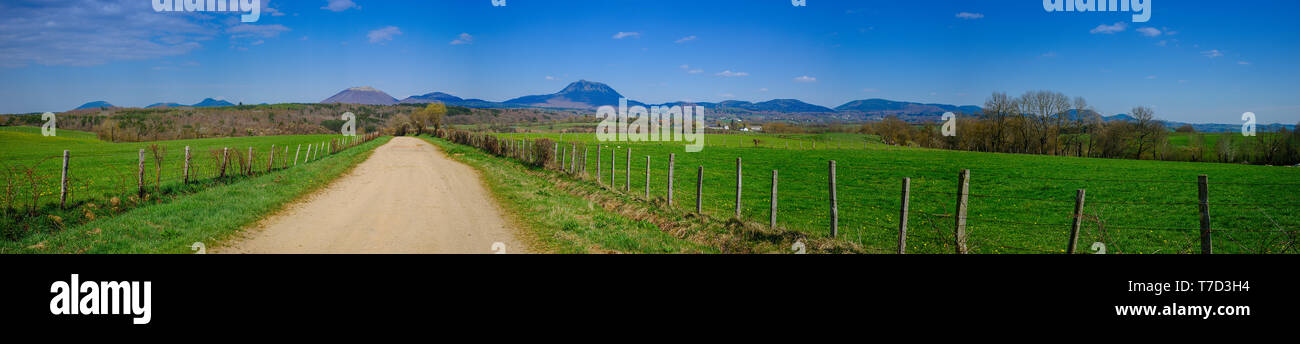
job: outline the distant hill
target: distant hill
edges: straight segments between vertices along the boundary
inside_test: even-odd
[[[767,101],[754,103],[746,101],[740,101],[730,100],[717,103],[715,107],[721,110],[726,108],[739,109],[760,112],[810,113],[821,112],[835,112],[832,109],[821,106],[806,103],[796,99],[775,99]]]
[[[400,101],[400,103],[406,104],[429,103],[437,102],[446,104],[449,103],[455,103],[464,101],[464,99],[442,92],[433,92],[428,94],[412,96]]]
[[[459,106],[475,108],[516,108],[527,107],[522,105],[515,105],[489,101],[478,99],[465,99],[441,92],[433,92],[428,94],[412,96],[402,100],[398,103],[405,104],[419,104],[432,103],[436,102],[451,106]]]
[[[552,108],[559,108],[593,110],[604,105],[616,106],[623,96],[606,84],[584,80],[571,83],[557,93],[550,94],[525,96],[507,100],[504,104]],[[628,105],[644,105],[646,104],[629,100]]]
[[[108,108],[115,107],[114,105],[105,101],[93,101],[84,104],[74,109],[75,110],[87,109],[100,108]]]
[[[156,103],[147,106],[144,108],[162,108],[185,107],[212,107],[233,106],[236,105],[224,100],[218,100],[211,98],[206,98],[202,101],[192,105],[186,105],[174,102]]]
[[[941,114],[945,112],[949,112],[971,114],[976,114],[982,111],[982,107],[970,105],[961,106],[942,104],[929,104],[881,99],[873,98],[874,99],[857,100],[846,103],[835,108],[836,111],[858,111],[873,114],[906,114],[910,115],[931,114]]]
[[[231,106],[236,105],[231,103],[224,100],[216,100],[212,98],[205,98],[204,100],[191,106],[192,107],[212,107]]]
[[[1127,114],[1116,114],[1118,115],[1107,116],[1103,116],[1103,120],[1107,122],[1116,121],[1135,121],[1137,119]]]
[[[338,103],[353,104],[376,105],[392,105],[398,103],[398,100],[384,92],[367,86],[368,87],[357,87],[349,88],[321,101],[320,103]]]

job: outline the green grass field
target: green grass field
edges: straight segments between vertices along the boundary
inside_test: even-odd
[[[867,136],[839,138],[857,144],[834,150],[821,143],[817,149],[785,149],[784,143],[803,140],[759,135],[774,143],[760,148],[736,144],[742,135],[710,135],[704,152],[686,153],[681,143],[604,143],[600,182],[608,184],[611,147],[617,151],[615,184],[621,189],[625,185],[626,148],[632,148],[631,195],[644,195],[646,156],[650,156],[651,198],[666,196],[668,155],[676,153],[674,198],[678,209],[694,208],[696,167],[704,166],[704,208],[707,213],[722,216],[734,213],[736,157],[743,158],[743,218],[766,224],[769,214],[772,170],[779,170],[778,225],[819,237],[829,237],[828,160],[838,161],[839,240],[853,241],[883,253],[896,248],[901,178],[912,177],[909,224],[909,253],[951,253],[958,176],[961,169],[971,169],[968,227],[970,249],[978,253],[1063,253],[1068,240],[1076,189],[1087,189],[1085,220],[1078,240],[1081,253],[1095,242],[1104,242],[1108,253],[1190,253],[1199,251],[1198,174],[1209,175],[1210,209],[1216,253],[1294,253],[1300,214],[1300,169],[1284,167],[1060,157],[905,148],[873,144]],[[564,134],[563,141],[592,143],[587,170],[593,179],[598,172],[594,134]],[[560,134],[500,134],[512,138],[560,138]]]
[[[56,252],[175,252],[149,248],[158,242],[121,239],[107,246],[67,240],[66,234],[84,226],[113,227],[112,223],[149,224],[169,223],[167,230],[182,233],[215,225],[223,231],[232,231],[232,224],[246,224],[250,215],[257,215],[331,179],[319,177],[336,171],[317,165],[316,161],[337,157],[322,153],[308,164],[306,146],[339,137],[334,135],[281,136],[205,139],[155,142],[164,149],[160,170],[152,151],[146,151],[145,188],[147,195],[144,199],[137,198],[139,150],[155,143],[111,143],[99,141],[90,133],[62,130],[54,137],[41,137],[39,127],[0,127],[0,188],[0,235],[4,238],[0,251],[19,252],[27,246],[38,245],[32,253],[48,248]],[[264,192],[248,192],[235,198],[205,198],[200,195],[212,195],[210,189],[239,190],[240,186],[267,178],[281,178],[292,174],[309,182],[275,180],[256,187]],[[66,208],[58,208],[63,149],[69,151],[69,196]],[[231,148],[227,179],[217,180],[220,155],[215,154],[225,147]],[[241,175],[240,158],[247,158],[249,146],[255,149],[251,167],[257,174],[250,176]],[[276,167],[296,167],[265,175],[270,159],[269,150],[274,143],[276,150]],[[184,149],[191,146],[190,184],[183,183]],[[188,216],[187,221],[170,222],[153,219]],[[68,241],[55,248],[41,244],[49,240]],[[296,166],[293,160],[299,143],[304,145]],[[213,206],[211,214],[203,214],[202,205]],[[240,209],[232,214],[222,208]],[[290,147],[286,159],[283,147]],[[270,188],[266,185],[280,185],[284,187]],[[186,241],[193,237],[179,235]],[[349,160],[343,167],[356,163]]]
[[[274,144],[278,159],[285,155],[284,147],[289,147],[288,158],[290,165],[298,145],[304,145],[301,159],[305,158],[307,144],[318,144],[340,136],[334,135],[271,136],[164,141],[137,143],[111,143],[98,140],[94,134],[69,130],[59,130],[55,137],[43,137],[37,127],[0,127],[0,188],[11,188],[13,200],[9,200],[8,195],[0,194],[0,207],[25,208],[34,204],[39,207],[58,203],[63,151],[68,149],[70,156],[69,166],[72,202],[101,199],[115,196],[124,197],[136,191],[139,150],[155,143],[165,149],[161,172],[155,169],[153,151],[146,151],[146,166],[145,179],[149,185],[157,187],[180,183],[183,173],[185,146],[191,146],[191,181],[198,181],[215,178],[218,173],[219,156],[214,154],[227,147],[231,148],[232,167],[239,157],[247,157],[249,146],[254,149],[254,169],[265,170],[269,161],[268,151]],[[39,192],[39,198],[34,200],[32,192],[33,182],[25,175],[25,170],[32,170],[37,179],[35,187]],[[285,160],[276,160],[279,165]]]

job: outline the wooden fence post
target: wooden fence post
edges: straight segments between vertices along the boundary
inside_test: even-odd
[[[226,172],[228,165],[228,161],[229,149],[228,147],[224,147],[222,152],[222,156],[220,169],[219,178],[223,178],[226,176]]]
[[[576,158],[577,160],[576,151],[576,143],[571,143],[571,149],[572,153],[570,159],[569,174],[576,174]]]
[[[560,142],[556,142],[552,145],[554,145],[553,150],[553,162],[561,161],[559,159],[559,152],[558,147],[559,149],[558,143]]]
[[[735,214],[735,218],[740,218],[742,214],[742,162],[741,157],[737,157],[736,164],[736,191]]]
[[[587,174],[588,156],[589,150],[589,146],[586,144],[584,144],[584,151],[581,160],[582,163],[579,168],[580,170],[580,177],[585,177]]]
[[[273,143],[269,152],[269,161],[267,166],[266,171],[270,172],[273,168],[274,164],[275,146]]]
[[[1208,175],[1198,175],[1198,182],[1199,205],[1200,217],[1200,228],[1201,250],[1201,254],[1212,254],[1211,219],[1210,219],[1208,199]]]
[[[772,174],[772,185],[770,211],[770,228],[774,230],[776,227],[777,216],[778,202],[778,171],[773,169]]]
[[[673,188],[674,180],[675,154],[670,154],[668,170],[667,198],[667,203],[670,208],[673,204],[674,197],[674,192]]]
[[[696,214],[702,214],[702,186],[704,178],[703,175],[703,167],[704,166],[700,165],[697,170],[697,181]]]
[[[288,148],[287,146],[284,146],[284,152],[282,157],[282,161],[281,166],[282,164],[282,169],[287,169],[288,167],[288,162],[287,158]]]
[[[646,156],[645,183],[645,188],[644,186],[645,194],[645,199],[648,200],[650,199],[650,173],[651,165],[650,156]]]
[[[144,198],[145,191],[144,186],[145,162],[145,151],[142,147],[140,150],[139,148],[138,171],[138,192],[139,200],[143,202]]]
[[[60,196],[60,208],[66,208],[66,203],[68,187],[68,180],[69,162],[70,154],[69,150],[64,150],[62,158],[63,163],[62,166],[61,187]]]
[[[964,169],[959,173],[958,194],[958,200],[956,208],[955,221],[955,245],[956,253],[960,254],[964,254],[968,253],[967,249],[966,222],[969,188],[969,176],[970,170]]]
[[[830,233],[832,238],[836,238],[838,234],[838,209],[837,200],[836,177],[836,162],[832,159],[829,163],[829,185],[831,226]]]
[[[630,175],[631,171],[630,167],[631,159],[631,149],[630,146],[627,150],[626,154],[625,177],[625,192],[630,193]]]
[[[189,177],[191,164],[191,150],[190,146],[185,146],[185,156],[183,172],[183,184],[188,184]]]
[[[603,155],[602,151],[603,145],[597,144],[598,149],[597,154],[597,168],[596,179],[598,185],[603,183],[602,176],[602,155]]]
[[[900,218],[898,242],[898,254],[906,254],[907,227],[910,197],[910,178],[903,178],[902,183],[902,187],[900,213]]]
[[[1077,241],[1082,219],[1083,219],[1083,213],[1085,198],[1085,189],[1078,189],[1076,193],[1076,201],[1069,241],[1067,248],[1067,254],[1072,254],[1075,252],[1077,245]]]
[[[615,178],[616,174],[616,156],[617,150],[612,147],[611,150],[611,158],[610,163],[611,161],[610,185],[609,183],[610,188],[616,190]]]
[[[247,165],[246,168],[245,175],[251,175],[253,171],[253,161],[254,163],[253,156],[253,147],[250,146],[248,149],[248,160],[247,158],[248,166]]]

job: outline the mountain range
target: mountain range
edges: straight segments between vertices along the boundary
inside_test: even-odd
[[[795,99],[775,99],[761,102],[730,100],[718,102],[673,102],[661,104],[649,104],[634,100],[628,100],[628,105],[652,106],[657,105],[676,106],[704,106],[723,113],[749,112],[756,113],[833,113],[845,111],[878,114],[894,114],[937,115],[947,111],[964,111],[970,113],[979,111],[979,107],[901,102],[879,99],[857,100],[833,109],[808,103]],[[501,102],[495,102],[478,99],[466,99],[442,92],[411,96],[396,103],[406,104],[439,102],[449,105],[486,108],[491,107],[527,107],[590,110],[606,105],[616,105],[624,96],[606,84],[585,80],[579,80],[568,85],[557,93],[522,96]],[[340,101],[349,97],[359,97],[362,92],[357,88],[352,88],[321,102],[323,103],[346,102],[365,104],[357,101]],[[378,100],[386,100],[387,95],[371,88],[365,88],[367,93],[384,94],[376,97],[372,103],[387,104]]]
[[[786,118],[793,119],[874,120],[890,116],[896,116],[908,122],[937,121],[944,112],[968,114],[979,114],[982,110],[980,106],[908,102],[874,98],[850,101],[834,108],[829,108],[793,99],[775,99],[759,102],[728,100],[717,102],[689,102],[683,101],[660,104],[650,104],[628,99],[628,106],[705,106],[715,113],[762,119]],[[399,100],[380,90],[367,86],[348,88],[320,102],[374,105],[417,104],[438,102],[449,105],[479,108],[542,108],[584,110],[590,111],[606,105],[617,105],[624,96],[606,84],[587,80],[579,80],[554,93],[523,96],[501,102],[461,98],[441,91],[412,96]],[[1217,132],[1240,128],[1240,124],[1191,124],[1199,132]],[[225,101],[208,98],[189,107],[210,107],[235,105]],[[106,108],[115,106],[105,101],[95,101],[84,104],[76,109]],[[1102,116],[1104,121],[1131,121],[1136,119],[1126,114]],[[155,103],[145,108],[183,107],[187,105],[175,103]],[[1165,121],[1166,126],[1177,127],[1188,123]],[[1074,110],[1070,110],[1069,117],[1078,117]],[[1275,125],[1260,125],[1267,129]],[[1293,125],[1276,125],[1289,128]],[[1097,114],[1090,110],[1086,114]]]
[[[232,106],[236,105],[224,100],[218,100],[211,98],[206,98],[202,101],[192,105],[185,105],[173,102],[163,103],[157,103],[146,106],[145,108],[159,108],[182,107],[211,107]]]

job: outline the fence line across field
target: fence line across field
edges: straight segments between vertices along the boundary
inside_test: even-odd
[[[1223,207],[1255,206],[1280,208],[1294,205],[1289,203],[1210,203],[1204,191],[1198,201],[1174,202],[1111,201],[1107,200],[1084,201],[1084,189],[1079,188],[1075,199],[1060,199],[970,192],[973,183],[998,173],[982,174],[965,171],[955,176],[953,172],[934,169],[907,169],[924,174],[926,189],[917,189],[916,178],[906,177],[897,179],[909,181],[902,186],[885,178],[873,178],[868,182],[858,178],[847,178],[836,171],[898,171],[885,168],[837,165],[834,161],[824,161],[820,168],[826,170],[826,176],[817,180],[827,186],[816,195],[780,193],[781,173],[772,169],[745,169],[745,163],[753,164],[752,159],[711,156],[681,160],[674,153],[665,156],[638,154],[635,146],[584,141],[554,141],[552,163],[559,162],[559,169],[578,179],[591,180],[616,192],[627,192],[649,198],[663,196],[670,208],[678,208],[675,196],[688,196],[680,199],[694,204],[693,212],[710,213],[721,210],[729,216],[754,219],[761,214],[768,226],[778,226],[783,213],[792,212],[807,216],[812,204],[824,204],[824,214],[801,219],[791,224],[825,226],[823,234],[829,238],[844,237],[841,229],[851,229],[849,235],[861,238],[863,229],[879,230],[885,227],[898,232],[898,251],[906,251],[907,238],[924,239],[926,231],[908,231],[909,217],[924,217],[920,223],[933,226],[939,221],[947,221],[949,234],[946,243],[957,253],[969,252],[971,245],[1041,253],[1075,252],[1087,206],[1118,205],[1163,207],[1176,206],[1197,206],[1202,226],[1195,228],[1124,226],[1098,222],[1091,231],[1102,229],[1162,230],[1195,236],[1201,243],[1201,253],[1212,253],[1213,236],[1235,233],[1288,233],[1284,230],[1232,230],[1212,228],[1209,217],[1212,206]],[[973,199],[1013,200],[1061,205],[1063,223],[1036,223],[985,218],[968,214]],[[971,236],[968,228],[983,228],[988,225],[1039,228],[1069,235],[1061,237],[1061,247],[1048,249],[996,243],[981,235]],[[1196,185],[1203,191],[1214,185],[1300,185],[1285,183],[1209,183],[1203,175],[1196,181],[1091,179],[1085,178],[1044,178],[1007,175],[1007,177],[1040,180],[1124,184],[1152,183]],[[859,214],[866,209],[897,211],[898,219],[892,221],[896,227],[854,222],[864,220]],[[902,196],[892,201],[864,203],[861,195],[890,190],[901,190]],[[735,187],[734,211],[718,207],[733,202],[708,199],[719,194],[715,190],[706,194],[705,189],[718,190]],[[737,161],[734,171],[705,168],[701,162],[713,158]],[[476,137],[469,141],[476,147],[487,141],[506,140],[491,134],[466,133]],[[673,176],[677,163],[695,171],[695,178],[678,179]],[[918,203],[912,198],[919,195],[930,198],[918,206],[939,209],[942,213],[917,211]],[[782,169],[811,169],[814,164],[782,162]],[[800,200],[797,207],[782,210],[781,200]],[[631,164],[633,157],[646,160],[644,166]],[[943,180],[956,181],[945,186],[932,183]],[[595,151],[597,158],[589,162],[588,150]],[[767,211],[757,210],[759,202],[768,207]],[[804,231],[815,234],[818,229],[804,227]],[[525,138],[521,140],[525,146],[533,139]],[[798,180],[793,183],[807,183],[813,180]],[[946,202],[930,203],[946,197]],[[590,163],[597,164],[590,170],[586,169]],[[870,200],[889,199],[872,196]],[[951,187],[952,191],[934,190]]]
[[[176,152],[155,145],[139,148],[131,155],[103,153],[82,155],[72,150],[65,150],[62,155],[40,158],[40,163],[20,168],[11,163],[0,164],[5,178],[3,207],[18,209],[25,199],[32,210],[54,202],[60,208],[67,208],[79,191],[75,190],[79,185],[89,191],[88,185],[94,184],[96,179],[79,176],[78,167],[84,159],[101,165],[107,160],[129,161],[125,158],[130,155],[133,165],[129,180],[124,166],[112,165],[107,172],[97,178],[108,181],[110,185],[106,190],[128,191],[128,186],[135,191],[135,196],[143,198],[150,189],[156,190],[173,183],[187,184],[207,180],[216,180],[237,176],[251,176],[292,167],[287,161],[288,147],[280,144],[271,144],[262,149],[252,146],[213,149],[207,154],[190,146],[184,146],[182,151]],[[381,137],[373,133],[359,136],[353,139],[333,139],[320,143],[318,151],[329,150],[323,153],[328,156]],[[55,176],[35,175],[40,171],[37,166],[51,160],[59,164]],[[41,202],[46,190],[56,191],[54,200]],[[33,174],[31,178],[20,177],[18,172]],[[18,194],[25,194],[36,197],[18,197]]]

